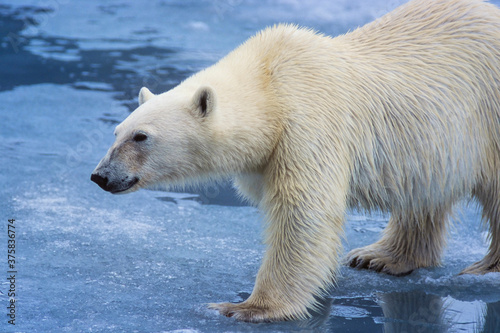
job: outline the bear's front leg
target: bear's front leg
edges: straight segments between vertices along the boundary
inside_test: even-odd
[[[287,263],[283,262],[283,266],[276,266],[276,263],[270,265],[265,262],[259,271],[254,289],[250,297],[245,301],[241,303],[228,303],[210,304],[209,307],[217,310],[223,315],[247,322],[265,322],[298,319],[305,319],[308,315],[307,308],[313,304],[311,286],[304,285],[302,291],[300,286],[304,284],[307,272],[302,273],[302,277],[299,272],[293,273],[292,262]]]
[[[249,322],[260,322],[302,319],[309,317],[308,309],[317,308],[317,297],[325,296],[325,292],[332,286],[338,266],[338,260],[341,249],[341,239],[343,219],[343,205],[339,210],[339,215],[332,211],[324,211],[322,207],[312,207],[305,202],[283,205],[275,201],[272,209],[268,212],[267,243],[268,247],[261,267],[257,276],[254,289],[250,297],[244,302],[237,304],[228,303],[210,304],[211,308],[216,309],[223,315]]]
[[[344,153],[350,151],[340,146],[341,141],[329,144],[324,137],[318,137],[317,126],[313,126],[308,122],[304,123],[301,114],[297,112],[292,115],[299,118],[290,121],[264,170],[259,180],[259,207],[264,211],[266,223],[265,242],[267,249],[257,276],[253,292],[247,300],[238,304],[223,303],[210,305],[222,314],[244,321],[253,322],[304,319],[311,316],[307,309],[321,310],[320,301],[333,286],[339,266],[339,261],[342,248],[342,237],[349,185],[349,158]],[[326,154],[310,148],[315,144],[321,144],[321,147],[329,147]],[[303,137],[308,137],[309,144],[304,144]]]

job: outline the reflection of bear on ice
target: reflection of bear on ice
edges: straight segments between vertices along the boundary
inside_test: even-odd
[[[116,128],[116,141],[94,172],[91,178],[106,190],[117,193],[165,184],[180,184],[232,175],[241,193],[264,211],[267,220],[265,241],[268,247],[251,296],[241,304],[224,303],[211,305],[223,314],[247,321],[259,321],[303,318],[316,303],[315,299],[334,284],[339,266],[345,212],[350,207],[391,211],[391,220],[379,242],[348,253],[348,265],[399,275],[407,274],[416,268],[439,265],[448,219],[454,202],[471,195],[484,206],[483,215],[490,223],[492,242],[487,256],[463,272],[479,274],[500,271],[500,10],[490,4],[473,0],[415,0],[374,22],[343,36],[332,38],[292,26],[280,25],[260,32],[215,65],[189,78],[171,91],[156,96],[143,88],[140,95],[140,107]]]

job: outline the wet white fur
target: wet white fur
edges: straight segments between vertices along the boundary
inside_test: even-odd
[[[248,321],[278,320],[306,317],[308,308],[315,306],[315,297],[333,285],[339,267],[345,211],[350,207],[388,211],[393,215],[381,241],[347,255],[349,264],[401,275],[419,267],[437,265],[443,246],[447,218],[454,203],[461,198],[475,196],[484,207],[484,217],[491,222],[492,244],[488,256],[467,272],[482,273],[499,269],[500,247],[500,186],[500,10],[494,6],[477,0],[414,0],[379,19],[348,34],[332,38],[290,25],[279,25],[262,31],[213,66],[187,79],[176,88],[156,96],[141,90],[141,106],[117,128],[117,146],[139,130],[147,132],[152,140],[144,149],[148,158],[140,165],[129,159],[129,169],[142,179],[132,190],[157,184],[174,184],[232,175],[240,192],[264,211],[267,222],[265,236],[267,251],[257,277],[254,291],[248,300],[240,304],[223,303],[212,305],[224,314]],[[206,116],[200,116],[197,94],[204,89],[209,90],[210,106]]]

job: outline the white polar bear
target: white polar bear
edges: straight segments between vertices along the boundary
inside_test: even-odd
[[[140,93],[140,107],[116,128],[116,141],[90,177],[104,189],[114,193],[124,193],[161,184],[178,184],[233,175],[238,191],[263,210],[267,221],[265,242],[267,250],[251,296],[241,304],[224,303],[211,305],[223,314],[247,321],[264,321],[304,318],[316,304],[315,297],[323,295],[333,284],[338,272],[345,213],[349,207],[389,211],[392,215],[381,241],[350,253],[346,261],[352,266],[401,275],[420,267],[439,265],[447,219],[453,204],[463,197],[472,196],[482,204],[484,218],[489,220],[492,242],[485,258],[463,272],[482,274],[500,269],[500,9],[478,0],[414,0],[379,19],[348,34],[332,38],[290,25],[280,25],[262,31],[213,66],[192,76],[170,91],[156,96],[143,87]]]

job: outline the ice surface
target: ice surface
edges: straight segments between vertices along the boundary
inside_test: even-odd
[[[405,1],[387,1],[339,0],[335,1],[323,0],[308,1],[284,0],[180,1],[158,1],[150,2],[146,5],[140,1],[108,1],[104,4],[98,0],[90,0],[83,2],[23,0],[24,6],[35,7],[43,6],[47,11],[33,11],[16,13],[25,20],[28,13],[38,25],[27,25],[19,35],[25,37],[48,36],[75,40],[80,50],[103,50],[130,49],[148,46],[152,46],[164,48],[181,47],[185,57],[214,61],[260,29],[276,23],[284,22],[316,27],[325,33],[336,34],[363,24],[388,12]],[[63,60],[64,55],[57,52],[48,52],[47,45],[42,45],[34,38],[29,41],[29,51],[39,55]],[[77,59],[78,54],[66,54],[67,60]],[[185,10],[191,7],[197,10]]]
[[[201,191],[189,193],[146,191],[113,197],[89,181],[90,174],[113,140],[113,129],[136,105],[136,94],[140,85],[149,85],[156,92],[169,88],[196,70],[211,63],[262,27],[280,21],[307,25],[329,34],[344,32],[388,11],[397,5],[399,1],[297,1],[293,0],[241,1],[160,1],[147,3],[136,1],[60,1],[17,0],[0,6],[0,61],[4,64],[0,79],[0,252],[7,247],[7,219],[16,218],[18,287],[16,328],[8,325],[5,314],[0,314],[0,332],[308,332],[312,331],[365,332],[495,332],[500,330],[500,273],[478,276],[457,276],[461,270],[484,256],[488,245],[476,207],[463,205],[450,233],[442,267],[420,270],[401,278],[343,267],[336,287],[325,302],[325,310],[309,321],[256,325],[236,322],[205,308],[207,302],[240,301],[249,296],[265,249],[262,243],[262,218],[256,208],[226,205],[237,202],[228,195],[226,185],[205,185]],[[350,212],[346,226],[345,251],[373,243],[388,222],[387,215]],[[8,281],[0,281],[0,313],[6,313]],[[1,259],[0,270],[6,273],[6,260]],[[224,202],[225,206],[204,204]]]

